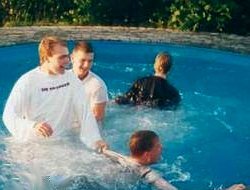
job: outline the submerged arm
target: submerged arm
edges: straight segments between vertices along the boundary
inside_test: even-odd
[[[158,179],[153,183],[155,187],[156,187],[160,190],[177,190],[177,188],[172,185],[165,180],[166,179],[160,178]]]

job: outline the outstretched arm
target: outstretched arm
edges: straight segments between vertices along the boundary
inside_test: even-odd
[[[107,147],[107,145],[103,140],[100,134],[100,133],[97,122],[93,114],[89,104],[86,100],[86,94],[83,88],[81,88],[80,84],[76,83],[76,87],[73,91],[74,95],[73,103],[74,101],[74,109],[77,120],[80,122],[81,129],[80,136],[81,141],[88,147],[92,149],[96,149],[105,148]]]
[[[246,188],[246,186],[242,184],[235,184],[226,189],[227,190],[245,190]]]
[[[160,190],[177,190],[177,188],[172,185],[165,180],[166,179],[160,178],[158,179],[154,182],[154,186],[158,188]]]

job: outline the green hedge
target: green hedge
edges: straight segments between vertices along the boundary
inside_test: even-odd
[[[59,24],[82,25],[107,25],[138,26],[163,27],[187,31],[197,31],[220,32],[235,33],[244,35],[249,34],[250,24],[249,10],[250,6],[250,0],[136,0],[50,0],[1,0],[0,7],[0,26],[7,26],[34,25],[52,25]]]

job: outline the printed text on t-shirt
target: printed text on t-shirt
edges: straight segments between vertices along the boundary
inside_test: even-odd
[[[42,88],[41,89],[42,92],[48,91],[57,90],[61,88],[69,86],[71,84],[68,82],[57,86],[50,87]]]

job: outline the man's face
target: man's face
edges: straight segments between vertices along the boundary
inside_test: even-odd
[[[48,57],[48,69],[49,73],[54,74],[63,74],[65,70],[65,67],[68,63],[69,65],[69,52],[67,47],[63,46],[62,46],[58,44],[53,47],[53,52],[52,56]]]
[[[149,151],[149,155],[150,159],[149,157],[150,163],[148,164],[154,163],[158,161],[161,155],[162,151],[162,146],[159,139],[155,139],[154,146],[150,152]]]
[[[73,69],[74,73],[78,76],[78,78],[82,79],[86,77],[90,69],[91,69],[94,57],[94,54],[92,53],[86,53],[82,51],[78,50],[80,51],[74,52],[73,52],[71,57],[73,65]]]

